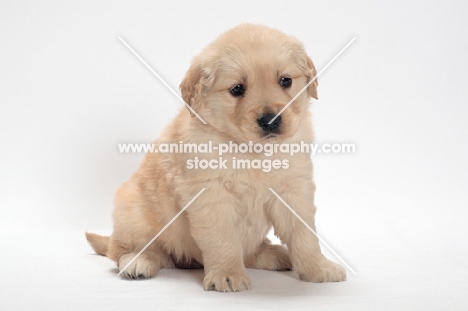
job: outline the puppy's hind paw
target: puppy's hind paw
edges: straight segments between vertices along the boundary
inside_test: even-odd
[[[342,266],[327,259],[322,259],[318,264],[313,266],[315,267],[309,271],[298,271],[299,278],[304,281],[321,283],[322,282],[340,282],[346,280],[346,271]]]
[[[143,279],[150,278],[156,275],[159,269],[156,263],[144,254],[140,254],[134,261],[133,258],[138,254],[134,253],[130,253],[121,256],[118,263],[119,273],[122,276],[129,279]]]
[[[281,245],[268,245],[262,248],[261,248],[259,252],[248,258],[245,262],[245,266],[248,268],[262,269],[267,270],[279,271],[292,270],[292,264],[290,256],[288,252],[287,248]]]

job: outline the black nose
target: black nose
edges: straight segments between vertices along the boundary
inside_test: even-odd
[[[270,124],[270,121],[277,115],[275,114],[266,114],[261,117],[261,118],[257,119],[257,121],[258,125],[262,128],[264,132],[269,133],[279,133],[281,122],[281,115],[279,116]]]

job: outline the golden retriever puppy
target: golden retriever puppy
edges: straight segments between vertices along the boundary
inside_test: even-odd
[[[317,239],[268,188],[271,188],[283,199],[315,230],[314,184],[312,178],[312,162],[308,152],[293,154],[277,152],[272,155],[250,151],[243,153],[233,149],[222,155],[225,165],[203,169],[190,164],[194,159],[220,161],[219,152],[157,152],[147,153],[141,165],[131,178],[118,189],[115,196],[114,229],[110,237],[87,233],[87,239],[97,253],[108,257],[116,262],[123,276],[130,278],[146,278],[154,276],[162,268],[184,268],[203,267],[205,274],[203,285],[205,290],[238,291],[252,288],[246,268],[274,270],[295,270],[301,280],[313,282],[343,281],[346,277],[344,269],[323,256]],[[214,147],[223,144],[269,144],[312,143],[313,137],[309,105],[310,97],[317,98],[317,80],[310,84],[278,118],[271,122],[272,118],[317,74],[313,64],[299,41],[277,30],[259,25],[243,24],[225,32],[195,57],[180,87],[183,100],[208,123],[204,123],[184,108],[154,144],[206,144],[210,141]],[[152,244],[123,271],[122,270],[153,237],[204,188],[206,189]],[[239,160],[266,164],[265,160],[279,160],[271,170],[240,166]],[[266,236],[272,227],[284,245],[272,245]]]

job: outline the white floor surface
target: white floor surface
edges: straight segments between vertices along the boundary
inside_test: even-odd
[[[466,231],[464,221],[455,219],[403,219],[394,221],[349,221],[322,223],[322,236],[358,274],[349,273],[347,282],[315,284],[299,281],[293,272],[277,272],[248,270],[253,282],[253,290],[236,293],[205,292],[202,288],[203,270],[160,270],[156,278],[140,281],[129,281],[117,277],[117,269],[109,259],[93,254],[84,237],[83,232],[32,232],[26,233],[2,232],[0,236],[0,248],[2,252],[0,263],[4,271],[1,286],[0,310],[196,310],[200,309],[243,310],[419,310],[468,310],[468,242],[461,232]]]

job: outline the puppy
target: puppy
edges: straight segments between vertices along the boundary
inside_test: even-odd
[[[114,230],[110,237],[87,233],[87,239],[96,252],[115,261],[123,276],[129,278],[150,278],[162,268],[184,268],[203,267],[205,272],[203,284],[205,290],[238,291],[252,288],[246,268],[274,270],[295,270],[301,280],[313,282],[343,281],[346,277],[344,269],[323,256],[317,239],[268,188],[272,188],[315,231],[314,184],[312,180],[312,162],[308,152],[291,155],[279,152],[269,157],[264,154],[255,152],[224,154],[227,166],[211,169],[189,168],[187,163],[196,157],[200,160],[219,160],[218,152],[170,153],[148,153],[134,175],[117,190],[115,197]],[[313,138],[310,114],[308,109],[310,98],[317,98],[317,80],[310,84],[278,118],[271,122],[273,118],[316,74],[312,60],[308,57],[301,43],[277,30],[258,25],[243,24],[224,33],[196,56],[180,86],[183,99],[207,124],[203,124],[193,113],[183,109],[155,143],[205,144],[210,141],[213,145],[229,143],[240,144],[250,142],[257,144],[312,142]],[[234,168],[235,161],[240,159],[249,161],[275,159],[289,164],[272,170]],[[140,250],[174,218],[203,188],[206,188],[180,216],[173,221],[143,253],[131,262]],[[284,245],[272,245],[266,236],[272,226]]]

